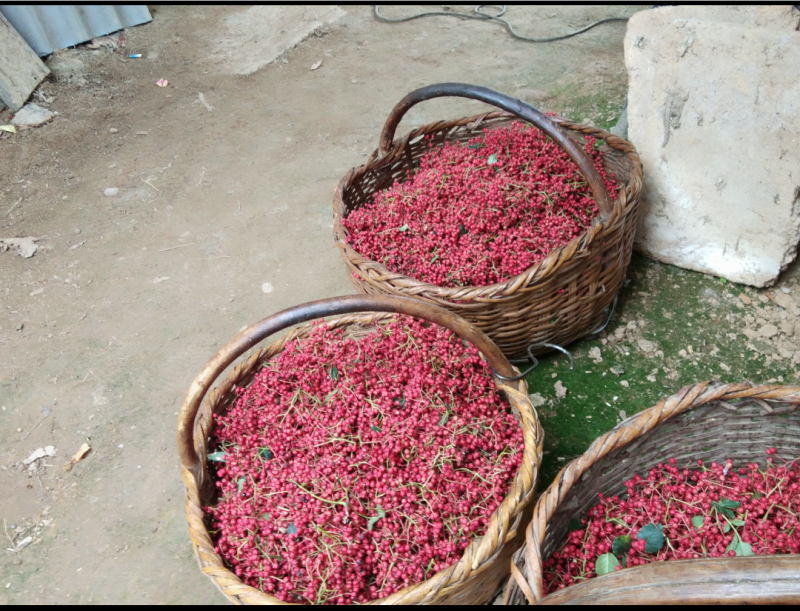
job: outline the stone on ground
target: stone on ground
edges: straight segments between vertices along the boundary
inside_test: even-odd
[[[44,124],[52,120],[56,116],[53,112],[45,108],[33,103],[28,103],[13,116],[12,123],[17,126],[25,128],[30,127],[36,127]]]
[[[72,57],[68,55],[54,53],[47,61],[47,65],[53,75],[57,78],[64,79],[68,79],[82,76],[85,70],[85,65],[82,60],[76,57]]]
[[[637,240],[640,249],[658,260],[758,287],[770,285],[795,257],[800,236],[800,35],[800,12],[790,6],[686,6],[641,11],[630,19],[625,40],[625,59],[629,74],[628,113],[628,135],[642,158],[646,187]]]
[[[0,252],[4,252],[8,250],[13,250],[23,258],[29,258],[33,256],[39,247],[34,243],[38,241],[38,238],[30,237],[26,237],[24,238],[0,238]]]

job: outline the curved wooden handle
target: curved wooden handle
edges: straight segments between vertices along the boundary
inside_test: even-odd
[[[177,440],[181,464],[199,480],[203,469],[194,447],[194,428],[195,418],[203,399],[219,375],[236,359],[267,337],[293,325],[330,316],[361,312],[383,312],[404,314],[428,321],[449,329],[463,339],[473,344],[485,357],[495,372],[508,377],[513,376],[514,371],[510,363],[489,337],[466,321],[444,309],[407,297],[375,295],[354,295],[321,300],[286,309],[266,318],[244,330],[214,355],[194,380],[182,404],[178,417]]]
[[[602,218],[607,218],[611,214],[612,206],[609,196],[602,179],[590,159],[576,142],[569,137],[566,131],[533,106],[515,98],[484,87],[458,83],[442,83],[420,88],[410,93],[397,104],[390,114],[384,126],[380,137],[379,154],[384,156],[391,148],[397,126],[409,109],[420,102],[439,97],[461,97],[478,100],[490,104],[515,115],[537,127],[555,141],[577,166],[589,184]]]

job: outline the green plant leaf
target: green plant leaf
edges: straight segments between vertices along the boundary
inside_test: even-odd
[[[594,148],[597,149],[598,149],[604,145],[605,143],[606,142],[602,139],[597,139],[594,144]]]
[[[736,553],[736,556],[753,556],[755,555],[750,544],[743,542],[737,534],[726,549],[726,552],[733,551]]]
[[[294,523],[290,523],[287,528],[287,534],[292,535],[298,534],[298,530]]]
[[[222,451],[218,451],[208,455],[207,459],[210,461],[219,462],[226,462],[227,454]]]
[[[723,528],[723,534],[727,534],[731,529],[731,524],[726,522]]]
[[[629,535],[622,535],[615,538],[612,543],[612,550],[613,554],[619,557],[624,556],[629,552],[632,546],[632,537]]]
[[[736,518],[733,510],[737,509],[741,506],[739,502],[724,498],[723,498],[718,502],[712,500],[712,507],[719,513],[730,519]]]
[[[464,224],[461,224],[459,228],[459,235],[462,236],[466,234],[467,232],[466,228]]]
[[[403,227],[398,228],[398,231],[403,232],[407,231],[409,229],[409,225],[407,223],[402,226]]]
[[[266,520],[270,520],[271,518],[270,514],[268,513],[264,513],[261,515],[261,519]]]
[[[704,516],[700,515],[698,515],[693,517],[691,521],[693,526],[698,529],[704,526],[704,522],[705,522]]]
[[[608,523],[614,523],[626,528],[630,528],[628,524],[623,520],[620,518],[610,518],[605,520]]]
[[[595,570],[598,576],[601,576],[615,571],[617,568],[621,566],[617,558],[611,553],[606,553],[597,558],[595,565]]]
[[[338,380],[339,374],[338,369],[336,365],[335,365],[330,368],[329,372],[330,376],[334,381]]]
[[[498,161],[498,159],[497,154],[493,154],[488,158],[488,162],[486,162],[490,165],[496,164]]]
[[[238,480],[237,485],[238,492],[242,493],[243,487],[243,486],[246,480],[246,478],[242,477]]]
[[[261,447],[258,452],[258,456],[266,460],[270,460],[274,457],[270,449],[265,447]]]
[[[381,432],[381,428],[375,425],[372,425],[371,428],[372,431],[379,433]]]
[[[385,517],[385,513],[378,504],[376,507],[377,512],[377,516],[371,517],[368,522],[368,531],[372,531],[376,523],[381,519]]]
[[[744,521],[740,519],[735,519],[730,522],[733,526],[739,527],[745,525],[745,521]]]
[[[640,529],[637,535],[637,540],[644,540],[646,543],[645,552],[649,554],[655,554],[662,548],[666,540],[664,535],[662,526],[651,523]]]
[[[450,416],[449,412],[444,412],[439,421],[439,426],[444,426],[448,421]]]
[[[578,520],[574,518],[569,521],[568,527],[568,531],[571,532],[578,530],[580,530],[583,528],[579,520]]]

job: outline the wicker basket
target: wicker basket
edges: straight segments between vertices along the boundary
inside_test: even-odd
[[[548,604],[574,604],[578,602],[629,603],[787,603],[800,603],[800,555],[764,557],[720,558],[674,561],[634,567],[590,580],[564,589],[544,598],[542,565],[566,538],[570,520],[582,518],[597,502],[597,494],[618,495],[625,491],[624,482],[635,474],[642,474],[673,455],[681,463],[695,459],[720,462],[730,457],[736,465],[764,462],[766,447],[775,446],[781,456],[800,456],[800,409],[800,387],[701,383],[682,389],[679,393],[628,419],[595,441],[583,455],[567,465],[538,500],[524,546],[515,554],[505,600],[508,605],[540,602]]]
[[[289,340],[307,335],[311,328],[308,324],[294,328],[282,337],[267,344],[230,370],[225,378],[211,391],[211,386],[233,361],[270,335],[296,324],[328,316],[337,316],[328,323],[358,335],[394,318],[398,314],[405,314],[438,324],[451,330],[463,340],[471,342],[484,356],[497,374],[513,376],[515,371],[497,347],[481,332],[465,321],[442,309],[412,299],[381,296],[349,296],[319,301],[289,309],[267,318],[244,331],[216,354],[192,383],[179,414],[177,438],[186,493],[186,511],[191,539],[201,569],[232,602],[243,604],[286,604],[244,583],[226,567],[221,557],[215,553],[203,508],[215,503],[215,490],[207,465],[208,441],[213,414],[224,412],[235,399],[234,387],[249,384],[260,365],[280,352]],[[535,411],[529,399],[525,380],[509,383],[496,379],[498,388],[503,392],[520,423],[525,444],[522,464],[504,501],[492,516],[486,534],[471,543],[458,563],[424,581],[371,604],[475,604],[488,601],[508,578],[511,555],[524,542],[524,530],[530,516],[542,451],[543,434]]]
[[[335,239],[350,273],[351,279],[359,292],[410,296],[444,307],[461,316],[489,335],[508,357],[522,356],[530,344],[546,343],[564,345],[592,333],[601,326],[624,279],[631,255],[642,182],[641,161],[632,144],[603,130],[575,123],[562,118],[549,118],[528,104],[485,88],[459,84],[440,84],[413,91],[396,106],[383,128],[379,150],[373,153],[364,165],[350,170],[337,187],[333,202]],[[351,211],[371,201],[374,194],[405,178],[415,163],[428,149],[424,136],[432,136],[436,146],[484,136],[484,130],[506,125],[519,118],[534,124],[554,140],[569,154],[591,186],[601,214],[589,230],[563,247],[554,250],[545,258],[521,274],[500,283],[478,287],[444,288],[392,272],[382,265],[361,255],[349,246],[342,220]],[[409,108],[421,101],[442,96],[458,96],[481,100],[505,110],[425,125],[394,141],[395,128]],[[621,187],[617,201],[610,203],[603,182],[579,144],[584,135],[605,140],[602,150],[606,169],[617,177]]]

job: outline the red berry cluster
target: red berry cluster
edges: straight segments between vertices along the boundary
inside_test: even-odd
[[[421,157],[419,171],[409,173],[406,180],[374,195],[374,201],[351,212],[342,222],[348,233],[348,243],[359,253],[381,263],[391,270],[435,285],[448,287],[489,285],[522,273],[554,249],[566,244],[586,231],[599,211],[590,189],[576,166],[557,144],[536,128],[517,122],[510,126],[486,131],[485,135],[460,144],[447,143],[439,148],[428,142],[429,150]],[[593,138],[586,138],[585,149],[603,179],[612,201],[616,199],[618,192],[615,179],[607,174]]]
[[[699,469],[679,469],[674,458],[651,470],[644,478],[638,475],[626,482],[627,494],[622,497],[599,496],[601,500],[568,536],[566,542],[545,564],[545,591],[550,593],[593,577],[624,568],[657,561],[711,557],[786,554],[800,553],[800,534],[798,516],[800,509],[800,469],[797,459],[778,465],[774,460],[775,449],[770,447],[765,470],[754,463],[736,470],[729,459],[723,464],[713,463],[708,467],[698,460]]]
[[[287,602],[352,604],[381,598],[426,579],[458,561],[473,537],[482,535],[517,471],[523,452],[522,432],[507,403],[499,396],[489,367],[472,345],[466,345],[447,329],[403,317],[357,338],[321,323],[307,337],[288,342],[284,350],[261,369],[247,388],[237,388],[238,398],[226,415],[217,416],[211,441],[219,495],[217,505],[209,508],[218,551],[244,582]]]

